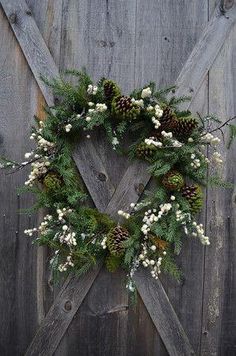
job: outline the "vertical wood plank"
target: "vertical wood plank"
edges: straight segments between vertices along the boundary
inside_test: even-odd
[[[206,25],[208,18],[208,6],[207,2],[203,1],[174,2],[170,1],[152,1],[146,2],[138,1],[137,12],[137,29],[136,40],[137,42],[135,71],[136,75],[136,85],[144,85],[146,81],[153,80],[161,87],[173,84],[178,76],[185,62],[190,54]],[[184,282],[180,285],[167,276],[160,276],[168,296],[172,304],[195,351],[198,351],[200,347],[201,327],[201,319],[203,267],[203,249],[199,242],[195,240],[185,239],[183,250],[180,256],[177,257],[177,261],[184,273]],[[196,110],[207,114],[208,106],[207,100],[208,96],[208,81],[206,80],[203,85],[192,104],[192,111]],[[160,352],[161,356],[166,354],[164,348]],[[151,188],[151,182],[147,188]]]
[[[96,80],[103,76],[116,79],[126,93],[134,87],[135,21],[135,8],[136,0],[132,0],[128,2],[121,0],[106,0],[72,1],[64,0],[63,5],[61,54],[60,65],[61,69],[85,66],[92,77]],[[128,318],[128,299],[124,283],[125,275],[121,270],[115,274],[110,274],[103,268],[71,324],[55,355],[75,354],[90,355],[127,355],[128,334],[127,330]],[[96,135],[92,135],[92,139],[106,172],[112,185],[116,186],[119,182],[129,163],[126,159],[117,155],[103,137],[103,132]]]
[[[36,259],[35,250],[30,239],[25,237],[23,230],[33,226],[35,222],[34,217],[19,215],[18,209],[29,207],[33,202],[29,195],[21,196],[17,195],[16,189],[24,184],[28,171],[23,171],[11,176],[0,171],[0,212],[1,216],[0,233],[0,315],[1,322],[0,333],[0,355],[22,355],[31,340],[37,326],[36,284],[35,277]],[[0,57],[0,79],[1,83],[0,90],[0,154],[18,160],[24,160],[24,153],[31,149],[28,138],[36,105],[35,96],[38,89],[30,71],[7,20],[0,8],[0,44],[1,48]]]
[[[236,330],[235,317],[235,300],[236,296],[235,292],[236,288],[234,275],[235,271],[235,260],[236,248],[234,236],[235,236],[235,218],[236,214],[235,199],[235,191],[227,190],[209,189],[207,197],[207,212],[206,219],[208,230],[208,234],[211,238],[211,244],[210,248],[206,250],[205,259],[205,271],[203,305],[203,317],[201,351],[202,355],[234,355],[236,351],[235,342],[235,334]],[[220,117],[225,118],[234,116],[236,112],[235,97],[236,88],[235,84],[236,72],[234,59],[236,51],[235,41],[236,37],[236,28],[234,28],[221,51],[210,72],[209,77],[209,112],[217,113]],[[228,152],[222,144],[219,149],[224,161],[221,171],[222,174],[227,181],[235,182],[236,171],[233,162],[235,162],[235,144]],[[215,172],[212,165],[211,173]]]

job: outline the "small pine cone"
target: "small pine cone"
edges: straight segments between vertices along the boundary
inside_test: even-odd
[[[116,256],[121,256],[124,252],[125,249],[123,245],[125,241],[129,238],[129,235],[128,230],[123,227],[119,226],[114,227],[116,228],[111,229],[107,236],[107,244],[110,254]]]
[[[171,132],[176,128],[177,124],[177,118],[174,112],[170,107],[166,106],[167,107],[163,108],[163,114],[159,120],[161,124],[161,125],[158,130],[158,131],[162,132],[161,131]]]
[[[50,172],[46,174],[46,175],[43,179],[43,184],[46,189],[46,190],[51,191],[55,191],[61,188],[62,184],[62,180],[60,176],[56,173],[54,172]]]
[[[156,150],[156,146],[154,145],[149,145],[144,142],[142,142],[137,146],[136,150],[136,154],[138,158],[144,159],[148,159],[152,157],[153,157],[154,154]]]
[[[188,138],[192,133],[198,126],[198,123],[196,119],[189,117],[185,117],[187,118],[182,118],[177,120],[177,124],[173,132],[176,137],[181,139]]]
[[[132,101],[130,97],[126,96],[117,96],[119,97],[115,97],[112,102],[112,110],[114,114],[122,119],[133,119],[138,116],[140,112],[140,108],[132,103]]]
[[[105,97],[108,102],[111,102],[114,97],[120,96],[120,90],[116,83],[114,81],[107,79],[103,82],[104,93]]]
[[[182,192],[182,196],[185,197],[188,201],[189,202],[192,213],[196,214],[197,213],[200,211],[203,204],[203,195],[201,187],[198,185],[192,184],[194,185],[186,186],[184,187],[181,192]]]
[[[168,190],[173,191],[179,191],[184,185],[184,178],[182,175],[182,174],[175,170],[172,170],[165,174],[163,178],[162,183]]]

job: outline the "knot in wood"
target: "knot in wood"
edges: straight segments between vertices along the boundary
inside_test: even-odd
[[[139,196],[140,195],[143,193],[143,192],[145,188],[144,184],[142,183],[138,183],[140,184],[135,185],[135,190]]]
[[[16,24],[17,16],[15,13],[12,13],[9,15],[9,19],[10,23],[14,24],[15,22]]]
[[[67,312],[69,312],[72,308],[72,302],[69,300],[65,302],[64,306],[64,310]]]
[[[99,172],[98,175],[98,179],[103,182],[107,180],[107,178],[105,174],[101,172]]]
[[[27,9],[26,12],[27,15],[30,16],[32,15],[32,13],[30,9]]]

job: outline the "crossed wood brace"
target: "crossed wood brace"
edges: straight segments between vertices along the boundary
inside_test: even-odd
[[[122,209],[127,210],[131,202],[137,202],[141,193],[150,179],[150,175],[147,173],[146,164],[142,162],[135,162],[130,165],[117,187],[114,187],[108,176],[92,142],[85,139],[78,144],[74,154],[74,159],[81,175],[96,206],[101,212],[105,212],[115,219],[118,210]],[[190,95],[194,98],[226,39],[233,25],[236,21],[236,0],[221,0],[181,72],[176,82],[176,96]],[[63,286],[37,332],[26,353],[27,356],[38,355],[52,355],[55,351],[79,307],[90,289],[100,270],[100,266],[81,277],[70,276]],[[0,0],[3,9],[10,23],[21,48],[48,105],[53,105],[54,100],[51,90],[40,79],[41,75],[48,78],[59,77],[59,71],[43,39],[28,7],[24,0]],[[149,273],[141,269],[134,275],[138,291],[170,355],[181,356],[187,356],[195,354],[179,320],[159,280],[154,280]]]

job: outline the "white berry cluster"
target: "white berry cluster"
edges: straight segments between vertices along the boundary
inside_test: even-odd
[[[151,88],[149,87],[147,87],[143,89],[141,93],[141,98],[143,98],[143,99],[151,96],[152,94]]]
[[[145,143],[148,145],[154,145],[156,147],[162,147],[162,143],[159,141],[154,137],[150,137],[146,139],[145,138]]]
[[[44,218],[42,222],[40,224],[37,230],[37,228],[28,229],[24,230],[24,233],[29,236],[31,236],[36,232],[40,232],[41,235],[43,235],[47,233],[48,229],[49,222],[54,218],[51,215],[47,214]]]
[[[162,256],[158,256],[157,260],[151,257],[148,257],[150,249],[151,256],[156,250],[156,246],[155,245],[151,245],[149,248],[146,242],[145,241],[142,245],[142,249],[141,252],[138,257],[138,261],[140,264],[140,261],[145,268],[149,267],[151,270],[151,274],[153,278],[158,279],[158,275],[162,272],[161,271]],[[166,251],[163,251],[163,255],[166,255]]]
[[[196,158],[196,156],[193,152],[193,154],[191,154],[191,158],[192,162],[190,163],[191,167],[195,168],[196,169],[200,167],[201,166],[200,159]]]
[[[222,141],[217,137],[216,137],[210,133],[205,133],[204,135],[203,133],[202,140],[203,142],[208,143],[213,146],[214,146],[220,143]]]
[[[67,133],[71,131],[72,127],[72,126],[69,122],[66,126],[65,124],[65,130]]]
[[[62,232],[57,233],[56,237],[58,238],[61,244],[67,244],[69,246],[76,246],[77,244],[76,237],[75,239],[76,233],[72,231],[70,227],[69,228],[66,224],[62,226]]]
[[[152,224],[158,221],[163,215],[168,213],[172,207],[172,204],[170,203],[159,204],[160,209],[157,214],[157,210],[155,209],[150,209],[147,211],[145,213],[143,220],[144,224],[142,225],[141,230],[145,236],[147,236],[149,231],[150,231]]]
[[[154,115],[151,119],[154,125],[155,129],[158,129],[161,125],[160,121],[159,121]]]
[[[158,221],[158,217],[156,215],[156,209],[148,209],[150,210],[146,211],[144,216],[143,219],[144,224],[142,225],[141,230],[145,236],[147,236],[151,228],[151,225],[157,221]]]
[[[87,89],[87,93],[91,95],[96,95],[98,89],[97,86],[96,86],[89,84]]]
[[[167,132],[163,130],[162,132],[161,130],[161,135],[166,138],[172,138],[173,136],[172,132]]]
[[[197,237],[198,237],[203,245],[210,245],[209,237],[205,236],[204,230],[203,228],[203,224],[198,224],[195,222],[193,222],[192,225],[195,229],[195,232],[192,232],[192,236]]]
[[[49,162],[48,157],[44,157],[41,161],[31,163],[32,170],[30,174],[29,175],[28,179],[25,183],[26,186],[33,186],[33,185],[37,179],[41,177],[42,175],[46,174],[50,165],[50,160]],[[22,164],[26,163],[28,162],[24,162]]]
[[[107,235],[106,237],[105,235],[101,242],[101,245],[103,249],[106,249],[107,247],[106,243],[107,239]]]
[[[221,165],[223,162],[221,154],[218,152],[214,152],[212,155],[212,160],[217,164]]]
[[[118,141],[117,137],[114,136],[112,140],[112,145],[114,150],[117,148],[115,147],[119,145],[119,139]]]
[[[66,262],[65,263],[61,263],[58,267],[58,269],[60,272],[64,272],[67,271],[68,267],[74,267],[74,264],[72,260],[72,256],[73,255],[69,254],[66,259]]]
[[[67,214],[69,214],[73,212],[73,210],[69,208],[63,208],[61,209],[57,209],[58,219],[61,222],[65,222],[65,218]]]
[[[161,108],[158,104],[156,104],[154,110],[155,108],[155,115],[157,118],[161,118],[163,114],[163,110]]]
[[[103,103],[97,103],[95,109],[97,112],[103,112],[107,110],[107,105]]]
[[[131,101],[132,103],[140,107],[144,107],[144,103],[143,99],[139,99],[139,100],[132,98]]]
[[[40,135],[38,136],[37,137],[38,142],[38,147],[41,149],[46,152],[48,151],[56,145],[54,143],[49,141],[45,139]]]
[[[129,219],[130,218],[130,214],[122,210],[119,210],[118,212],[118,216],[119,215],[125,218],[125,219]]]

